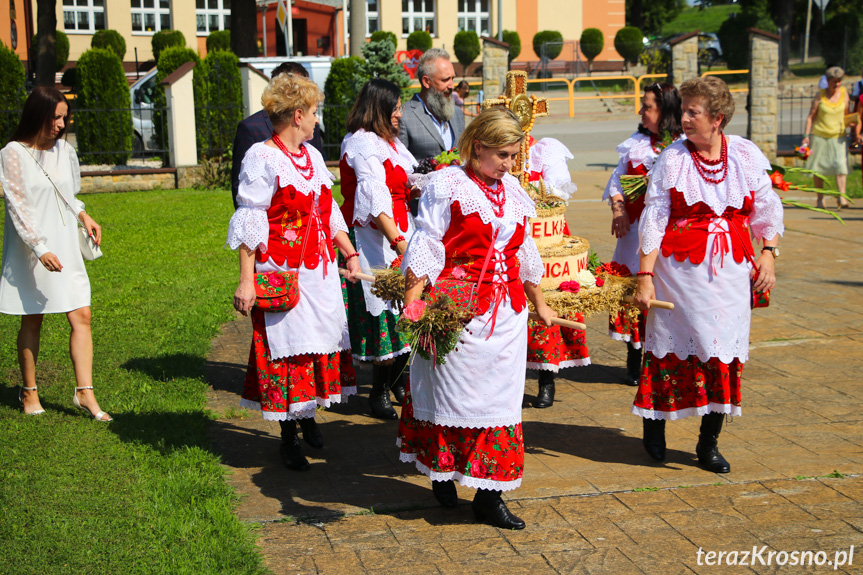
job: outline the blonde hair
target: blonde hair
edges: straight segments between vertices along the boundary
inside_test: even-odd
[[[704,107],[714,120],[720,115],[724,116],[719,130],[724,129],[733,116],[735,109],[734,101],[726,83],[718,77],[710,76],[687,80],[679,87],[680,98],[701,98],[704,102]]]
[[[307,78],[291,73],[285,73],[271,79],[261,98],[262,105],[275,129],[288,123],[296,110],[301,109],[306,112],[313,106],[323,101],[324,95],[315,82]]]
[[[828,79],[841,79],[845,76],[845,72],[842,68],[837,66],[833,66],[826,70],[825,75]]]
[[[460,159],[463,165],[467,165],[477,157],[474,147],[475,142],[479,142],[482,146],[495,149],[522,142],[525,136],[520,122],[513,112],[506,108],[498,106],[483,110],[466,128],[459,139],[458,148]]]

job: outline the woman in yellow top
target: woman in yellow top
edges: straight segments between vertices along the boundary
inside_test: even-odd
[[[845,88],[841,86],[844,73],[842,68],[833,66],[827,69],[826,74],[828,86],[814,98],[805,126],[805,135],[802,144],[811,148],[811,154],[807,161],[806,168],[826,175],[836,177],[837,188],[840,193],[845,194],[848,169],[845,142],[845,114],[848,104],[848,96]],[[837,200],[839,209],[849,206],[847,200],[838,195]],[[824,194],[818,194],[817,207],[824,208]],[[823,180],[817,177],[813,179],[815,187],[823,188]]]

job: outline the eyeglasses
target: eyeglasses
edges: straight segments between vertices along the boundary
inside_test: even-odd
[[[403,110],[403,108],[400,104],[392,113],[391,115],[394,116],[401,114]]]

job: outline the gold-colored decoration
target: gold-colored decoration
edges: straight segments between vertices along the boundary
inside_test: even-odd
[[[526,129],[531,125],[533,109],[533,104],[530,98],[524,94],[520,94],[513,98],[509,106],[519,120],[524,131]]]

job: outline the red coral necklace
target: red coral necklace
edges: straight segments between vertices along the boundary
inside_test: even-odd
[[[272,140],[276,145],[288,158],[300,174],[305,180],[310,181],[314,176],[314,169],[312,161],[308,151],[304,145],[300,145],[300,151],[297,153],[290,152],[275,131],[272,135]],[[305,157],[306,159],[304,167],[298,163],[295,158],[299,159]],[[304,174],[307,170],[309,175]]]
[[[724,134],[720,134],[721,140],[721,148],[719,160],[707,160],[688,139],[686,144],[697,171],[704,181],[711,184],[718,184],[726,179],[728,167],[727,141]],[[721,173],[721,177],[711,177]]]
[[[467,165],[466,172],[469,178],[482,190],[492,206],[495,216],[499,218],[503,216],[506,199],[504,183],[500,180],[497,180],[497,184],[494,190],[475,174],[471,167]]]

